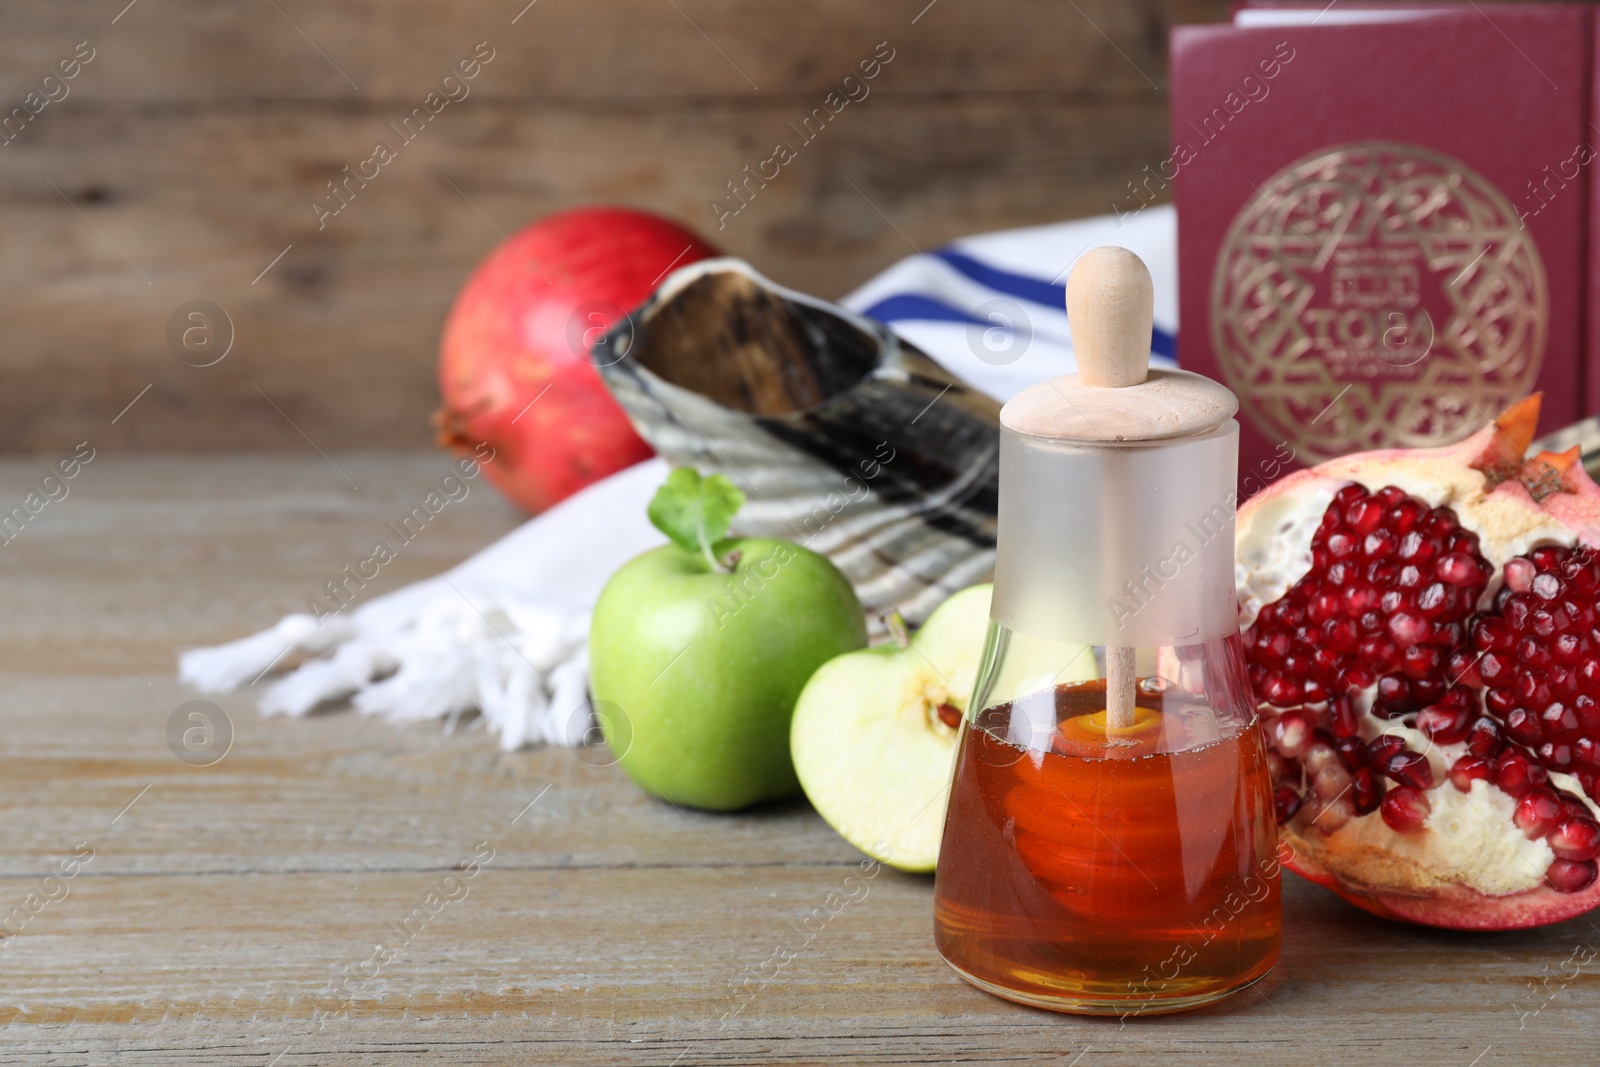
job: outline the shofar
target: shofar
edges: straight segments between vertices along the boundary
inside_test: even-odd
[[[843,308],[777,286],[737,259],[708,260],[676,272],[645,305],[617,324],[590,355],[641,435],[669,462],[725,474],[748,495],[736,522],[737,535],[789,539],[828,555],[851,581],[868,611],[881,617],[896,609],[918,625],[948,594],[992,576],[996,530],[999,406],[883,327]]]

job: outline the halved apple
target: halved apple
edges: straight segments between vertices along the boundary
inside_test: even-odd
[[[909,641],[848,653],[828,661],[813,674],[799,697],[790,727],[791,755],[803,789],[815,808],[846,840],[877,860],[906,871],[931,872],[937,859],[960,720],[966,710],[984,649],[992,586],[985,584],[963,590],[942,603]]]

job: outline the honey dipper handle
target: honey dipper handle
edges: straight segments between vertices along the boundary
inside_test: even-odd
[[[1153,320],[1153,285],[1147,268],[1139,257],[1125,248],[1102,245],[1083,254],[1072,268],[1066,287],[1066,306],[1081,384],[1094,387],[1121,388],[1145,382],[1148,369]]]
[[[1136,685],[1135,650],[1131,648],[1111,646],[1105,649],[1107,679],[1106,694],[1107,730],[1126,729],[1133,727],[1135,717]]]
[[[1153,321],[1153,284],[1144,262],[1128,249],[1104,245],[1087,251],[1072,268],[1066,287],[1066,303],[1081,385],[1113,390],[1138,385],[1146,381]],[[1107,729],[1127,729],[1133,726],[1136,678],[1134,648],[1110,646],[1105,651]],[[1114,491],[1103,503],[1105,521],[1124,529],[1131,520],[1128,499]],[[1095,407],[1093,387],[1080,397],[1081,404]]]

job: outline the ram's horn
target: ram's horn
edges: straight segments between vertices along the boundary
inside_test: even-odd
[[[748,502],[734,525],[738,535],[787,538],[827,554],[851,580],[868,611],[882,617],[897,609],[913,624],[921,622],[947,595],[992,576],[996,530],[999,406],[880,325],[843,308],[775,285],[737,259],[715,259],[688,266],[670,276],[646,304],[615,326],[590,355],[643,437],[670,463],[724,473],[747,493]]]

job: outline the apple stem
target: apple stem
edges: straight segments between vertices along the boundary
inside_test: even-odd
[[[702,553],[713,573],[731,573],[732,565],[726,565],[716,557],[711,543],[705,538],[703,527],[699,532],[698,538]]]
[[[896,642],[898,647],[902,649],[908,648],[910,644],[909,630],[903,617],[899,611],[895,609],[885,620],[888,631]]]
[[[1134,722],[1136,673],[1134,648],[1107,646],[1105,652],[1107,677],[1106,696],[1107,729],[1130,729]]]

